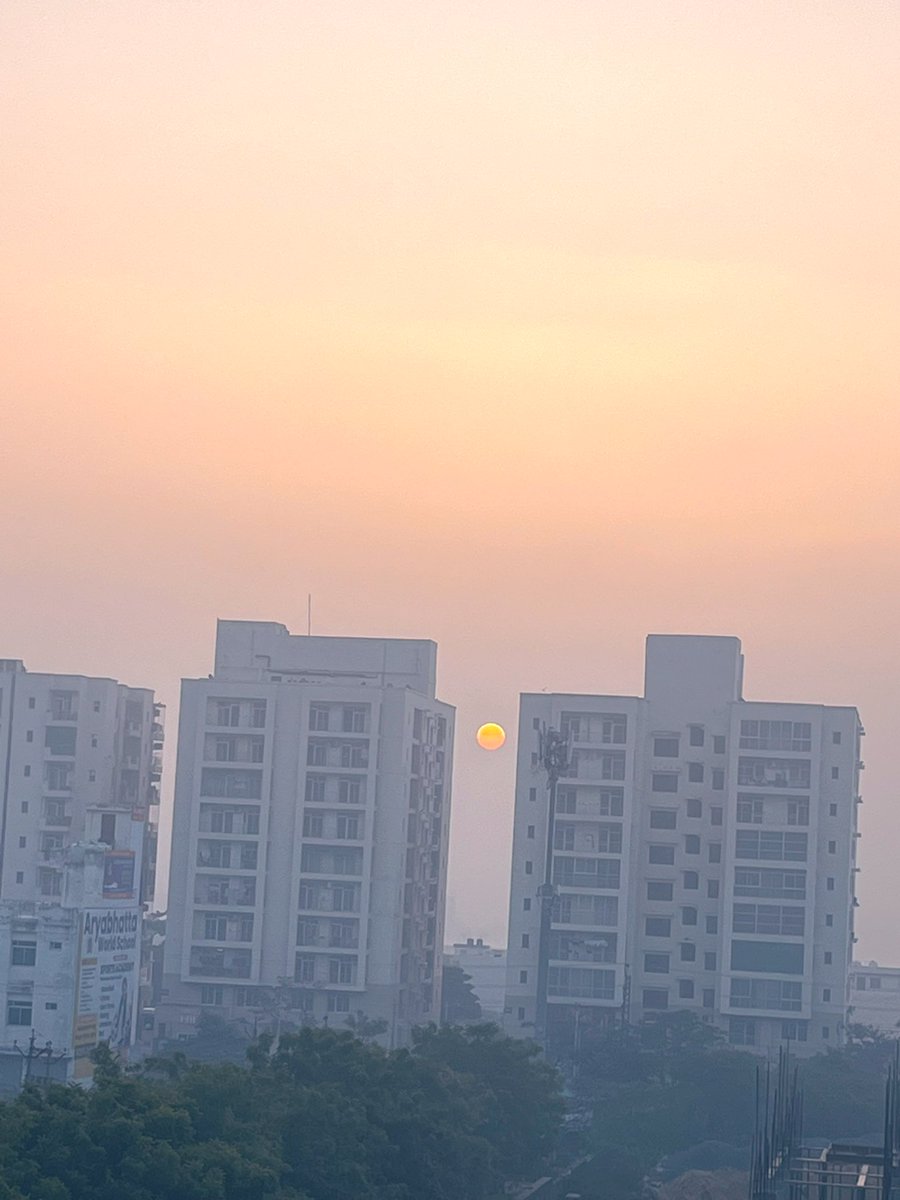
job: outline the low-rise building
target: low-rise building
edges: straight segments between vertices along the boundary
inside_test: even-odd
[[[883,967],[874,961],[867,964],[853,963],[851,968],[850,987],[851,1021],[857,1024],[871,1026],[884,1033],[900,1036],[900,967]]]

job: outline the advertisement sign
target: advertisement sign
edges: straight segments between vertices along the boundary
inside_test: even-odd
[[[110,850],[105,853],[104,864],[103,900],[135,899],[135,852],[131,850]]]
[[[80,942],[73,1036],[76,1079],[91,1075],[90,1054],[99,1042],[108,1042],[112,1050],[121,1052],[131,1044],[139,971],[141,936],[141,910],[136,908],[85,909],[81,917]]]

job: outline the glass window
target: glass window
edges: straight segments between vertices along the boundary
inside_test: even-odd
[[[679,751],[679,738],[676,736],[655,736],[653,743],[653,752],[655,757],[678,757]]]
[[[669,955],[665,953],[655,953],[645,953],[644,958],[644,969],[645,973],[660,973],[665,974],[669,973]]]
[[[652,776],[652,791],[658,793],[675,793],[678,789],[678,777],[677,773],[663,772],[654,772]]]
[[[678,981],[678,990],[679,998],[684,999],[692,999],[695,993],[693,980],[683,979]]]
[[[695,871],[685,871],[683,874],[683,886],[685,890],[697,890],[699,887],[699,874]]]
[[[665,844],[651,844],[648,848],[649,863],[659,865],[673,865],[675,860],[675,850],[674,846]]]
[[[667,917],[653,917],[649,916],[645,918],[645,933],[647,936],[660,937],[669,937],[671,934],[671,919]]]
[[[652,809],[650,813],[650,828],[657,829],[676,829],[677,815],[676,810],[672,809]]]
[[[700,818],[702,815],[702,802],[698,799],[688,799],[686,809],[688,818]]]
[[[689,728],[689,744],[694,747],[701,747],[704,745],[705,737],[704,727],[692,724]]]
[[[688,764],[688,782],[702,783],[704,779],[704,767],[702,763],[692,762]]]
[[[688,926],[696,926],[698,923],[698,911],[696,907],[690,906],[684,906],[681,911],[681,920],[683,925]]]
[[[688,942],[683,942],[680,947],[680,957],[681,961],[692,962],[696,960],[696,947],[694,943]]]
[[[685,846],[685,852],[688,854],[700,854],[700,839],[699,835],[691,834],[685,836],[684,842]]]
[[[672,901],[674,888],[672,882],[654,881],[648,881],[647,886],[647,900]]]
[[[642,993],[642,1004],[645,1010],[663,1010],[668,1008],[668,989],[644,989]]]

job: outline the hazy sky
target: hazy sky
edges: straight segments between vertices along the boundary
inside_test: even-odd
[[[0,655],[23,657],[31,669],[107,674],[156,689],[174,710],[179,676],[209,672],[216,616],[280,620],[302,633],[312,590],[315,633],[430,637],[439,641],[439,694],[460,709],[448,934],[505,939],[514,747],[491,756],[474,748],[473,728],[490,718],[514,727],[519,690],[639,691],[646,632],[727,633],[744,639],[747,697],[859,704],[867,728],[859,951],[900,964],[896,749],[900,727],[897,542],[900,531],[900,106],[897,102],[900,8],[894,0],[407,0],[4,0],[0,9],[0,326],[3,330]]]

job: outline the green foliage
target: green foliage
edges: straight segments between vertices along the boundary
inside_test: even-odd
[[[532,1041],[505,1038],[495,1024],[465,1026],[424,1027],[414,1031],[415,1052],[432,1064],[436,1064],[471,1082],[481,1101],[479,1131],[494,1148],[496,1165],[506,1178],[526,1178],[538,1169],[552,1147],[562,1118],[563,1106],[558,1073],[541,1057],[538,1046]]]
[[[490,1026],[471,1038],[468,1031],[425,1031],[416,1050],[389,1052],[339,1031],[308,1028],[256,1041],[245,1065],[191,1061],[181,1055],[126,1073],[105,1046],[97,1052],[94,1085],[90,1090],[54,1085],[28,1089],[14,1102],[0,1106],[0,1200],[212,1200],[486,1200],[501,1190],[514,1150],[534,1138],[549,1147],[557,1128],[558,1092],[554,1076],[529,1047],[509,1042]],[[469,1060],[479,1051],[497,1073],[496,1087],[487,1082],[489,1071]],[[548,1101],[550,1112],[539,1115],[532,1107]],[[205,1037],[223,1036],[222,1029],[211,1028]]]

